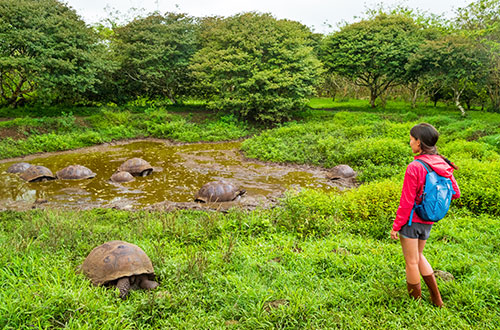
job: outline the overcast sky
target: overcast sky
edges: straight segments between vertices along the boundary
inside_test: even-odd
[[[459,7],[464,7],[474,0],[413,0],[409,1],[385,0],[287,0],[246,0],[242,1],[234,0],[62,0],[70,6],[88,23],[94,23],[105,17],[109,17],[109,10],[113,9],[125,14],[129,12],[131,8],[144,8],[146,13],[157,10],[161,12],[180,12],[199,17],[215,15],[227,16],[246,11],[256,11],[264,13],[271,13],[279,19],[286,18],[298,21],[310,27],[316,32],[327,33],[334,30],[327,25],[329,24],[335,27],[341,21],[353,22],[355,16],[359,16],[368,8],[373,8],[381,2],[385,5],[402,4],[411,8],[417,8],[430,13],[443,14],[447,17],[453,17],[455,10]]]

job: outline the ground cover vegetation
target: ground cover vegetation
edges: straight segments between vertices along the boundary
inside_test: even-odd
[[[40,327],[94,328],[216,328],[356,328],[377,327],[497,328],[500,324],[500,313],[498,308],[500,264],[497,256],[499,193],[491,183],[500,180],[500,115],[476,110],[463,117],[452,108],[418,107],[412,111],[411,104],[389,103],[386,108],[372,108],[364,101],[334,102],[330,99],[314,99],[309,103],[315,107],[328,107],[334,110],[311,109],[299,120],[262,131],[242,144],[245,155],[262,160],[325,166],[347,163],[359,172],[360,188],[329,194],[314,190],[289,191],[279,207],[269,210],[241,211],[234,209],[226,213],[191,211],[161,212],[130,212],[100,209],[90,211],[38,210],[23,213],[7,211],[0,213],[0,270],[1,327],[7,328]],[[424,291],[424,301],[416,304],[407,297],[404,273],[404,263],[399,244],[390,240],[388,235],[398,203],[405,166],[411,159],[408,132],[413,125],[422,121],[433,123],[442,134],[437,147],[460,167],[456,174],[463,196],[453,203],[449,216],[435,226],[427,250],[427,255],[435,268],[451,272],[455,277],[455,281],[439,283],[447,308],[439,310],[433,307]],[[152,259],[161,287],[155,292],[134,291],[126,302],[119,301],[116,290],[93,287],[76,269],[93,247],[112,239],[121,239],[140,245]],[[121,116],[132,116],[135,112],[111,112],[114,120],[101,125],[118,125]],[[46,117],[57,123],[61,117]]]

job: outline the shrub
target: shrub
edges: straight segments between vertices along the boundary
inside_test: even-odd
[[[466,207],[477,214],[482,213],[486,213],[494,215],[500,215],[500,191],[498,188],[498,182],[500,182],[500,162],[496,161],[490,162],[482,162],[476,159],[467,159],[456,163],[461,167],[454,173],[461,191],[462,197],[457,200],[457,205]]]
[[[468,142],[464,140],[455,140],[457,141],[450,142],[439,148],[440,153],[444,155],[452,160],[465,159],[475,159],[485,161],[496,161],[500,160],[500,155],[495,151],[495,147],[487,143],[474,141]]]
[[[361,186],[357,189],[351,190],[339,196],[339,215],[342,220],[346,228],[355,233],[366,234],[378,239],[387,237],[392,225],[393,220],[395,216],[401,194],[401,184],[391,180],[385,180],[380,182],[371,183]]]
[[[307,97],[314,92],[314,83],[321,73],[321,64],[314,55],[311,45],[312,35],[309,29],[297,22],[286,20],[278,20],[268,14],[245,13],[222,19],[206,20],[206,24],[202,24],[202,48],[193,56],[191,69],[198,82],[200,90],[212,96],[208,106],[213,109],[226,111],[241,117],[268,123],[278,123],[291,118],[293,112],[304,109],[308,101]]]
[[[298,232],[303,235],[321,236],[330,234],[330,231],[338,230],[369,235],[375,238],[385,238],[390,230],[398,205],[401,192],[401,184],[391,180],[385,180],[380,182],[370,183],[342,193],[333,193],[327,194],[313,190],[304,190],[296,193],[290,192],[283,201],[285,207],[283,213],[277,219],[277,226]]]
[[[89,117],[89,122],[94,128],[99,129],[105,129],[111,126],[130,125],[131,120],[133,115],[128,111],[123,111],[108,109],[102,109],[100,113]]]

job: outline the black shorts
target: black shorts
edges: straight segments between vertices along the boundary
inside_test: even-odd
[[[414,222],[413,222],[411,226],[407,226],[409,225],[407,224],[404,225],[399,232],[400,236],[404,238],[426,240],[429,238],[430,234],[433,224],[425,224]]]

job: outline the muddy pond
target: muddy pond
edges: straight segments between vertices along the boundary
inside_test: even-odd
[[[143,140],[102,145],[70,151],[33,155],[0,161],[0,209],[24,210],[37,207],[60,207],[74,209],[86,209],[98,207],[110,207],[124,209],[221,208],[226,208],[238,205],[247,208],[272,205],[287,189],[311,188],[329,191],[347,188],[349,183],[326,179],[326,170],[321,168],[301,166],[270,164],[245,159],[239,150],[240,142],[202,143],[175,145],[167,141]],[[53,173],[69,165],[79,164],[87,167],[97,174],[95,178],[83,180],[57,180],[41,182],[26,182],[17,175],[5,172],[9,166],[20,161],[48,167]],[[202,205],[194,202],[194,194],[206,183],[222,179],[227,180],[245,189],[246,193],[238,201],[223,203],[207,203],[216,205]],[[111,182],[110,177],[126,159],[139,157],[148,161],[155,168],[151,175],[144,177],[137,177],[135,181],[121,184]]]

